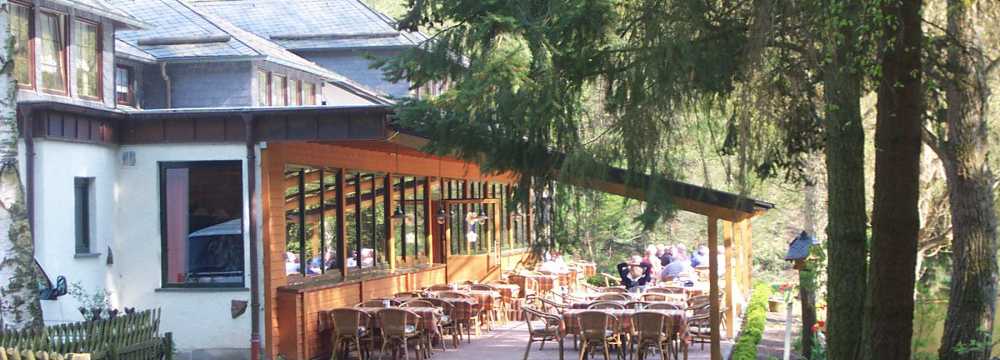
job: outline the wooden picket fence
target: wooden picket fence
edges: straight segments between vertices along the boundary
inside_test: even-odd
[[[0,346],[0,360],[90,360],[93,358],[88,354],[62,354],[55,352],[42,351],[20,350],[13,348],[8,349]]]
[[[108,319],[47,326],[40,330],[16,331],[0,331],[0,347],[25,351],[62,354],[82,353],[89,354],[91,360],[157,360],[170,359],[172,355],[172,338],[170,333],[159,335],[160,310],[156,309],[138,312]]]

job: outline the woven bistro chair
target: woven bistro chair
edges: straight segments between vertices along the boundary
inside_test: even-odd
[[[459,337],[461,333],[457,323],[453,320],[454,312],[454,307],[451,303],[441,299],[435,298],[423,298],[422,300],[429,302],[434,306],[440,308],[443,314],[438,324],[439,333],[442,337],[441,342],[442,350],[446,350],[445,342],[443,340],[443,335],[450,334],[452,338],[452,346],[457,349],[460,343]]]
[[[423,293],[414,291],[415,292],[402,292],[394,294],[393,298],[398,299],[414,299],[424,297]]]
[[[621,324],[616,316],[600,311],[586,311],[578,313],[576,317],[581,342],[580,355],[580,360],[584,359],[588,352],[599,346],[603,351],[604,359],[609,360],[609,351],[613,347],[618,349],[617,357],[621,358],[623,345],[621,330]]]
[[[488,304],[485,304],[482,310],[482,314],[487,317],[484,320],[488,321],[488,328],[492,330],[492,326],[493,322],[507,322],[505,313],[507,312],[505,303],[501,296],[498,301],[493,301]],[[470,290],[477,291],[487,291],[495,293],[499,295],[499,291],[497,288],[487,284],[470,284]]]
[[[400,305],[400,307],[406,308],[407,307],[435,307],[435,305],[429,301],[421,299],[413,299],[405,302]]]
[[[558,342],[559,350],[559,359],[564,360],[564,349],[565,325],[561,316],[551,314],[540,311],[530,306],[526,306],[522,308],[523,316],[527,324],[529,337],[523,360],[527,360],[529,355],[532,343],[541,342],[539,350],[542,350],[546,341]],[[539,320],[543,323],[541,325],[532,322]]]
[[[709,303],[705,302],[697,305],[698,306],[689,306],[689,310],[692,314],[688,316],[687,322],[688,326],[688,333],[692,341],[696,343],[701,343],[701,349],[704,350],[704,345],[711,342],[711,327],[710,318],[711,308]],[[720,325],[725,323],[720,321]]]
[[[383,357],[387,353],[387,349],[392,349],[395,355],[396,350],[402,347],[404,360],[408,359],[408,351],[410,340],[415,340],[415,352],[417,360],[421,360],[423,356],[422,346],[424,342],[419,328],[421,317],[417,314],[402,308],[387,308],[379,311],[378,316],[383,339],[383,343],[381,351]]]
[[[667,294],[657,293],[646,293],[639,296],[639,300],[644,301],[651,302],[655,302],[668,301],[669,297]]]
[[[558,301],[540,297],[534,298],[539,302],[543,311],[550,314],[555,314],[560,315],[571,306],[565,303],[558,302]]]
[[[336,360],[340,354],[345,360],[348,356],[352,345],[354,346],[359,355],[359,359],[365,360],[370,357],[370,351],[374,338],[373,330],[368,327],[372,317],[366,312],[351,308],[338,308],[328,312],[333,327],[332,332],[332,343],[333,349],[331,355],[331,360]]]
[[[463,329],[467,337],[467,343],[471,343],[471,333],[474,328],[479,335],[479,325],[478,321],[480,309],[470,301],[456,301],[451,303],[453,310],[451,316],[451,320],[457,325],[457,329],[460,339]],[[471,296],[459,293],[451,293],[443,292],[438,294],[440,299],[454,299],[467,300],[472,299]],[[447,296],[439,296],[443,294]]]
[[[633,299],[629,295],[622,293],[607,293],[599,296],[594,300],[601,301],[629,301]]]
[[[624,310],[626,305],[618,302],[614,302],[607,301],[603,302],[596,302],[589,305],[587,309],[611,309]]]
[[[644,309],[650,305],[651,303],[644,301],[631,301],[624,304],[624,308],[627,309]]]
[[[426,288],[427,291],[451,291],[455,289],[450,285],[448,284],[435,284],[437,285],[433,285]]]
[[[656,287],[652,288],[649,288],[644,291],[647,293],[653,293],[674,294],[684,294],[686,293],[684,288],[676,287]]]
[[[385,299],[371,299],[362,302],[355,305],[355,307],[360,308],[368,307],[373,308],[380,308],[385,307]],[[396,306],[400,304],[393,300],[389,300],[389,307]]]
[[[667,302],[660,302],[656,303],[652,303],[647,306],[645,310],[685,310],[684,306],[680,304]]]
[[[634,314],[632,318],[632,338],[637,347],[637,360],[644,360],[647,349],[652,348],[659,351],[661,356],[661,360],[667,360],[672,353],[676,359],[677,352],[672,341],[674,337],[672,333],[674,329],[673,318],[661,313],[642,311]]]
[[[607,286],[605,287],[599,288],[600,291],[606,293],[627,293],[627,289],[623,288],[624,287],[612,286]]]

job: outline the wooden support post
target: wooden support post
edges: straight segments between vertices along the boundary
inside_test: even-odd
[[[744,225],[745,230],[744,241],[746,249],[747,249],[746,254],[747,259],[746,266],[746,283],[747,289],[751,289],[753,285],[752,286],[753,259],[752,234],[752,229],[751,222],[752,218],[744,219],[745,227]]]
[[[718,262],[718,219],[714,217],[708,217],[708,224],[709,269],[710,299],[710,338],[711,360],[722,360],[720,332],[720,314],[718,274],[719,265]]]
[[[432,195],[431,177],[424,182],[423,189],[424,198],[423,200],[425,212],[424,210],[424,230],[426,238],[425,246],[428,265],[434,263],[435,249],[434,245],[437,240],[434,235],[433,227],[438,226],[436,222],[437,211],[433,208],[431,199]]]
[[[722,221],[723,228],[724,250],[724,263],[720,268],[724,269],[725,294],[724,301],[726,309],[726,337],[732,339],[734,336],[734,324],[736,313],[733,299],[734,293],[734,276],[735,267],[733,266],[733,223],[729,221]],[[737,242],[736,246],[741,246]]]
[[[745,285],[745,276],[744,274],[746,269],[745,264],[745,247],[743,243],[742,230],[742,221],[737,221],[732,223],[733,227],[734,238],[738,246],[735,247],[734,261],[736,289],[739,291],[734,293],[734,298],[738,299],[742,305],[746,302]]]
[[[343,279],[346,279],[348,272],[347,260],[349,257],[348,251],[347,228],[345,221],[345,207],[346,203],[345,190],[345,175],[344,170],[338,169],[336,173],[336,183],[337,189],[336,193],[337,201],[336,215],[337,243],[339,262],[339,268]]]
[[[395,193],[393,183],[393,174],[389,173],[383,179],[383,195],[384,211],[383,215],[384,219],[386,239],[387,245],[384,250],[388,261],[390,270],[396,269],[395,233],[393,225],[395,221],[392,215],[395,213],[394,202]]]

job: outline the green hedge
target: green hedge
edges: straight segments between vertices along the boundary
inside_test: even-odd
[[[768,308],[768,300],[771,294],[771,287],[763,283],[756,283],[748,307],[741,332],[732,350],[730,359],[735,360],[753,360],[757,359],[758,344],[761,340],[766,324],[766,316]]]

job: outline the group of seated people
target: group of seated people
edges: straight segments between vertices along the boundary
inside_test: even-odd
[[[698,247],[693,253],[689,254],[684,244],[670,246],[662,245],[649,245],[646,249],[644,255],[634,255],[627,261],[617,265],[618,272],[621,277],[621,284],[629,289],[643,287],[660,282],[679,280],[691,281],[698,279],[694,268],[707,268],[709,264],[709,248],[703,245]],[[720,260],[724,250],[720,247],[719,254]],[[720,261],[719,270],[723,271],[724,267]]]

